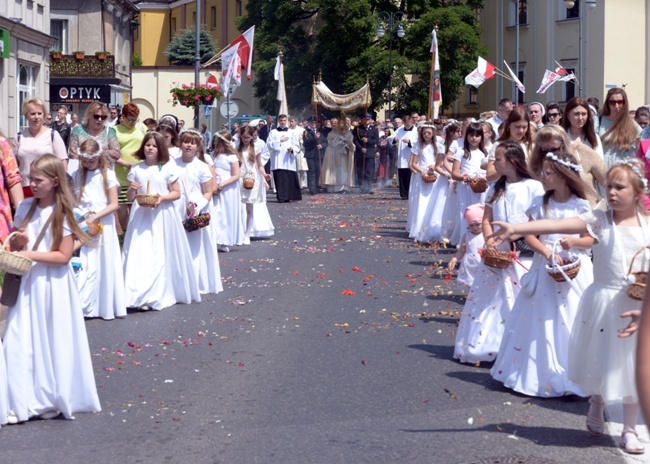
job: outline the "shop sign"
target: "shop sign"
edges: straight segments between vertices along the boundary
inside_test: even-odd
[[[66,85],[50,85],[50,92],[52,101],[59,103],[91,103],[95,101],[100,101],[108,104],[110,101],[111,94],[109,85],[84,86]]]
[[[9,31],[4,30],[0,29],[0,58],[6,58],[6,59],[10,58],[10,35]]]

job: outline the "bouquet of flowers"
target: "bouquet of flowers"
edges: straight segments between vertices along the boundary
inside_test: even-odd
[[[170,92],[172,96],[172,102],[175,107],[178,104],[188,107],[197,107],[201,105],[212,105],[215,99],[219,99],[223,94],[218,88],[209,88],[204,84],[191,82],[193,83],[185,84],[173,83]]]

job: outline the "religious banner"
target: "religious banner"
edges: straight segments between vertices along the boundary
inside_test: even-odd
[[[329,109],[343,111],[350,111],[360,107],[368,108],[372,103],[370,91],[369,84],[365,84],[362,88],[350,94],[344,95],[335,94],[321,81],[313,84],[312,100],[312,104],[321,105]]]
[[[430,52],[432,55],[432,61],[430,77],[429,99],[428,118],[430,120],[439,118],[439,110],[442,104],[441,83],[440,79],[441,75],[440,69],[438,47],[437,34],[435,28],[432,31],[432,42]]]

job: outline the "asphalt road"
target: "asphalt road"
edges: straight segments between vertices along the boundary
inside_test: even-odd
[[[398,199],[396,188],[369,195],[317,195],[299,203],[277,204],[272,200],[269,204],[277,235],[219,255],[225,292],[205,297],[201,304],[181,305],[158,312],[131,312],[125,320],[86,322],[103,412],[77,415],[76,420],[37,420],[0,429],[0,462],[21,463],[434,463],[502,462],[613,463],[625,461],[611,437],[592,438],[584,427],[587,402],[581,398],[540,399],[514,394],[489,377],[489,367],[461,365],[451,359],[457,318],[464,302],[462,292],[436,267],[449,259],[452,251],[417,247],[404,233],[407,203]]]

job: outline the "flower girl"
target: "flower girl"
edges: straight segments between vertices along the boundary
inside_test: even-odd
[[[148,194],[158,196],[153,207],[140,206],[135,202],[130,217],[130,224],[125,237],[123,249],[123,265],[125,281],[125,298],[127,307],[159,310],[180,303],[189,303],[193,301],[200,301],[198,282],[187,239],[173,201],[179,198],[178,174],[174,164],[169,162],[169,155],[162,136],[157,131],[145,134],[141,148],[133,155],[144,161],[132,167],[128,175],[130,185],[127,194],[128,201],[135,201],[137,194]]]

